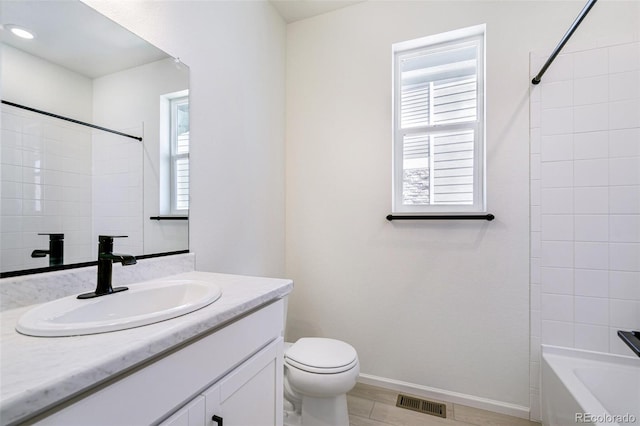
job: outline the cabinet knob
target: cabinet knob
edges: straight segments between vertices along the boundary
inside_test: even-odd
[[[223,426],[223,418],[219,416],[215,415],[213,415],[212,419],[217,425],[218,426]]]

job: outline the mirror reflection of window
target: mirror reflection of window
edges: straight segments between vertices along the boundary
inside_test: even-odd
[[[171,213],[181,215],[188,214],[189,204],[189,101],[187,96],[171,99],[171,135],[170,135],[171,147]]]

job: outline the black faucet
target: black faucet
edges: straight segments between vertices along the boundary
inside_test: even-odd
[[[640,331],[628,331],[618,330],[617,333],[618,335],[624,342],[636,355],[640,357]]]
[[[32,251],[31,256],[33,258],[38,258],[45,257],[49,254],[49,266],[56,266],[63,265],[64,241],[64,234],[60,233],[40,233],[37,235],[49,235],[49,250],[45,250],[37,249]]]
[[[113,253],[113,238],[124,238],[128,236],[111,236],[99,235],[99,242],[98,264],[97,273],[97,286],[94,292],[81,294],[76,298],[81,299],[85,299],[97,297],[128,290],[128,287],[112,287],[112,266],[114,262],[120,263],[124,266],[136,264],[137,262],[135,257],[131,255]]]

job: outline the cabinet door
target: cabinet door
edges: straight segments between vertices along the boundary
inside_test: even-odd
[[[205,415],[205,399],[203,396],[199,396],[190,401],[186,406],[179,410],[166,420],[159,424],[159,426],[203,426],[206,424]]]
[[[283,396],[282,387],[283,373],[282,358],[283,342],[282,338],[278,338],[203,393],[205,400],[207,425],[215,426],[217,422],[212,417],[217,416],[223,420],[225,426],[281,426],[283,422]]]

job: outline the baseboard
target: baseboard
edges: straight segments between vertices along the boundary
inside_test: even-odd
[[[420,385],[381,377],[367,374],[360,374],[357,381],[360,383],[380,387],[410,394],[421,397],[459,404],[475,408],[525,419],[529,419],[530,411],[529,407],[522,406],[485,398]]]

